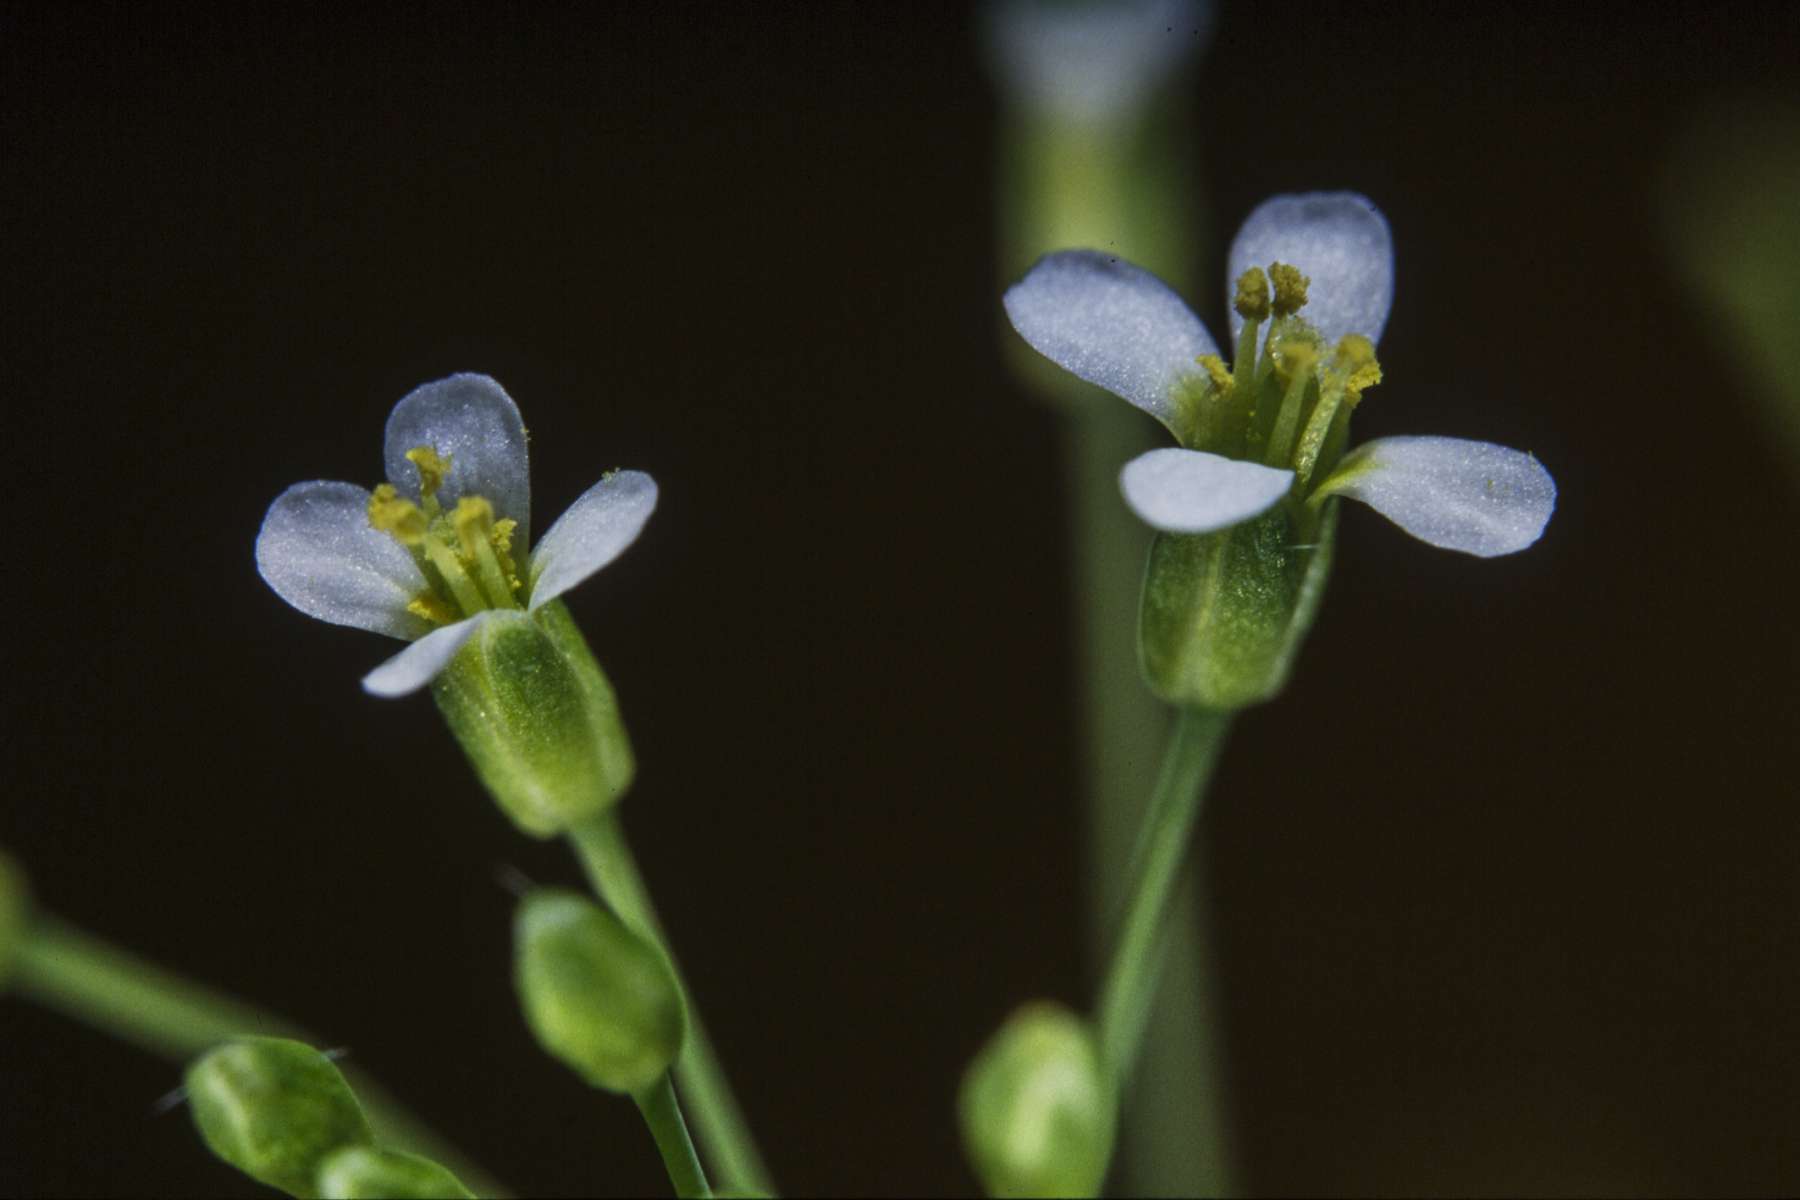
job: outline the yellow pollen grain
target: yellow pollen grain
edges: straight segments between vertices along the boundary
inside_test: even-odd
[[[430,446],[418,446],[406,452],[405,458],[414,464],[420,476],[420,491],[422,496],[430,497],[440,490],[451,467],[450,456],[441,456]]]
[[[1221,357],[1217,354],[1201,355],[1196,361],[1203,368],[1216,392],[1222,395],[1229,394],[1233,386],[1233,380]]]
[[[392,484],[383,483],[374,489],[368,505],[368,518],[371,526],[379,531],[389,533],[404,545],[415,546],[423,542],[427,533],[427,521],[422,511],[410,501],[400,497]]]
[[[1260,267],[1252,267],[1237,278],[1233,306],[1236,312],[1247,321],[1260,321],[1268,317],[1270,309],[1269,281]]]
[[[487,541],[495,524],[492,506],[486,499],[478,496],[466,496],[459,499],[451,519],[464,555],[472,559],[477,553],[478,545]]]
[[[1382,372],[1371,341],[1361,334],[1350,334],[1341,339],[1334,352],[1333,368],[1343,379],[1343,384],[1347,398],[1353,403],[1359,400],[1363,391],[1381,382]]]
[[[1272,309],[1279,316],[1291,315],[1301,310],[1306,304],[1308,299],[1307,290],[1310,283],[1309,277],[1303,275],[1298,268],[1288,264],[1275,263],[1270,266],[1270,276],[1273,281],[1274,293]]]
[[[489,541],[494,551],[502,571],[511,590],[517,592],[522,590],[522,582],[518,576],[516,565],[511,555],[513,537],[518,522],[510,517],[495,521],[489,533]]]
[[[407,611],[433,624],[442,625],[450,624],[459,619],[458,615],[433,593],[425,592],[415,597],[407,603]]]

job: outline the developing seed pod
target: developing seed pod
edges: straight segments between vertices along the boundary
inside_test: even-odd
[[[258,1181],[297,1197],[317,1197],[318,1169],[329,1154],[344,1147],[372,1144],[371,1130],[358,1101],[336,1066],[322,1053],[303,1043],[280,1038],[248,1037],[218,1046],[193,1062],[186,1073],[186,1088],[191,1111],[202,1138],[217,1156]]]
[[[1038,1196],[1073,1197],[1097,1195],[1111,1157],[1116,1106],[1094,1038],[1081,1018],[1059,1005],[1039,1000],[1019,1008],[973,1061],[965,1074],[958,1103],[966,1151],[988,1194],[997,1197]]]
[[[627,929],[608,911],[574,892],[541,888],[521,902],[515,919],[515,983],[527,1021],[540,1046],[599,1088],[633,1094],[659,1080],[679,1053],[686,1031],[686,1012],[672,970],[661,951]]]
[[[325,1159],[318,1172],[316,1194],[326,1200],[473,1200],[473,1195],[448,1169],[428,1159],[398,1150],[354,1144],[335,1151]]]

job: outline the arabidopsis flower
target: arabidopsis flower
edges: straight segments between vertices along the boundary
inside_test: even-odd
[[[521,621],[610,563],[635,540],[658,501],[652,477],[640,471],[611,471],[582,495],[531,548],[527,438],[518,408],[496,381],[481,374],[458,374],[413,390],[394,407],[386,426],[384,458],[389,481],[371,491],[351,483],[318,481],[296,484],[271,504],[256,541],[256,560],[262,577],[283,599],[307,615],[413,642],[362,680],[367,691],[384,698],[410,694],[433,680],[485,622]]]
[[[1142,646],[1146,672],[1161,695],[1178,702],[1231,708],[1274,693],[1312,616],[1330,560],[1337,496],[1366,502],[1421,541],[1483,557],[1513,553],[1537,541],[1554,508],[1555,483],[1533,456],[1492,444],[1445,437],[1382,437],[1345,454],[1350,413],[1383,374],[1375,352],[1393,297],[1393,250],[1387,222],[1367,199],[1347,192],[1270,198],[1246,219],[1230,250],[1233,361],[1228,368],[1207,330],[1172,290],[1142,269],[1095,251],[1064,251],[1044,257],[1004,298],[1011,323],[1032,347],[1071,373],[1111,391],[1165,423],[1180,444],[1136,457],[1121,473],[1121,488],[1132,511],[1160,533],[1146,581]]]
[[[363,686],[376,696],[399,697],[431,683],[439,708],[485,784],[522,831],[548,837],[618,801],[636,768],[611,687],[559,596],[615,559],[638,535],[657,502],[657,485],[642,471],[610,471],[531,545],[526,434],[517,408],[496,382],[482,375],[464,374],[422,386],[398,402],[386,424],[385,459],[389,481],[370,491],[349,483],[305,482],[288,489],[269,507],[255,550],[260,574],[281,597],[310,616],[409,640],[412,644],[364,677]]]
[[[984,32],[995,71],[1013,105],[1064,122],[1103,125],[1133,119],[1150,96],[1199,52],[1209,39],[1215,11],[1210,0],[993,0],[984,9]]]

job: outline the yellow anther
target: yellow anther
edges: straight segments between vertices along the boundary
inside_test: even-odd
[[[434,593],[426,592],[413,598],[406,606],[407,611],[436,625],[446,625],[458,621],[459,615]]]
[[[1233,387],[1233,380],[1221,357],[1217,354],[1201,355],[1196,361],[1204,369],[1216,393],[1222,396],[1229,395]]]
[[[384,483],[374,489],[368,507],[369,524],[376,530],[390,534],[404,545],[413,546],[421,544],[425,539],[428,527],[426,517],[416,504],[399,496],[393,485]]]
[[[1291,379],[1312,369],[1320,357],[1320,350],[1309,327],[1295,322],[1299,329],[1278,335],[1271,335],[1269,351],[1277,377],[1285,384]]]
[[[480,545],[488,544],[495,524],[492,506],[486,499],[478,496],[466,496],[459,499],[451,519],[465,558],[476,559]]]
[[[1287,316],[1300,311],[1308,301],[1307,290],[1311,280],[1290,264],[1275,263],[1270,266],[1270,276],[1273,281],[1274,290],[1273,311],[1278,316]]]
[[[423,497],[430,498],[441,488],[452,464],[449,456],[441,456],[430,446],[418,446],[406,452],[405,458],[414,464],[420,476],[420,492]]]
[[[498,554],[506,555],[510,552],[513,534],[517,526],[517,520],[506,518],[494,522],[490,537],[491,543]]]
[[[1235,311],[1247,321],[1260,321],[1268,317],[1270,309],[1270,295],[1268,279],[1260,267],[1252,267],[1237,278],[1233,306]]]
[[[489,535],[489,540],[511,590],[515,592],[522,590],[522,583],[518,576],[516,566],[511,554],[513,536],[517,526],[517,520],[506,518],[495,521]]]
[[[1334,352],[1332,366],[1333,372],[1341,378],[1346,397],[1353,404],[1360,400],[1362,391],[1382,381],[1382,371],[1376,358],[1373,344],[1365,335],[1349,334],[1340,340]]]

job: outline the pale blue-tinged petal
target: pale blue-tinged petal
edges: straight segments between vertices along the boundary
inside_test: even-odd
[[[1209,42],[1215,10],[1211,0],[993,0],[983,7],[986,39],[994,70],[1009,102],[1040,119],[1092,125],[1130,120],[1182,65],[1193,60]]]
[[[1536,542],[1554,511],[1557,489],[1548,471],[1531,454],[1492,444],[1446,437],[1385,437],[1365,444],[1346,457],[1314,495],[1339,494],[1366,502],[1412,535],[1432,545],[1485,557],[1510,554]]]
[[[1163,447],[1140,455],[1124,466],[1119,480],[1127,505],[1145,522],[1160,531],[1181,534],[1206,533],[1230,527],[1266,511],[1281,500],[1293,483],[1293,472],[1205,452]]]
[[[1321,192],[1271,197],[1252,212],[1242,225],[1229,252],[1226,286],[1228,302],[1235,293],[1235,280],[1250,267],[1269,268],[1275,261],[1296,266],[1311,280],[1307,304],[1300,315],[1318,329],[1329,345],[1348,333],[1358,333],[1378,342],[1394,298],[1394,256],[1390,229],[1381,212],[1367,198],[1352,192]],[[1234,346],[1244,321],[1233,309],[1230,320]]]
[[[657,504],[658,487],[648,474],[631,469],[611,472],[582,495],[554,522],[530,556],[530,609],[534,609],[559,596],[611,562],[635,540]]]
[[[409,552],[390,536],[371,528],[368,517],[369,491],[349,483],[321,481],[297,484],[282,493],[269,507],[256,541],[255,554],[259,572],[274,591],[295,608],[318,619],[410,640],[422,635],[430,625],[407,610],[407,604],[427,588],[426,582]]]
[[[1181,378],[1198,374],[1197,358],[1217,352],[1215,343],[1195,315],[1169,287],[1147,271],[1099,251],[1077,250],[1053,253],[1040,260],[1021,281],[1006,292],[1003,303],[1014,327],[1033,348],[1080,378],[1113,392],[1168,424],[1173,424],[1175,387]]]
[[[438,498],[448,508],[464,495],[480,495],[490,501],[497,516],[517,521],[516,541],[529,546],[529,471],[525,428],[516,405],[496,381],[482,374],[462,373],[416,388],[396,404],[387,422],[384,444],[384,462],[389,481],[411,498],[418,499],[418,472],[405,454],[423,445],[450,459],[450,470]]]
[[[362,685],[369,694],[384,698],[396,698],[411,694],[430,683],[444,668],[484,621],[497,615],[489,611],[437,629],[390,658],[363,678]]]

